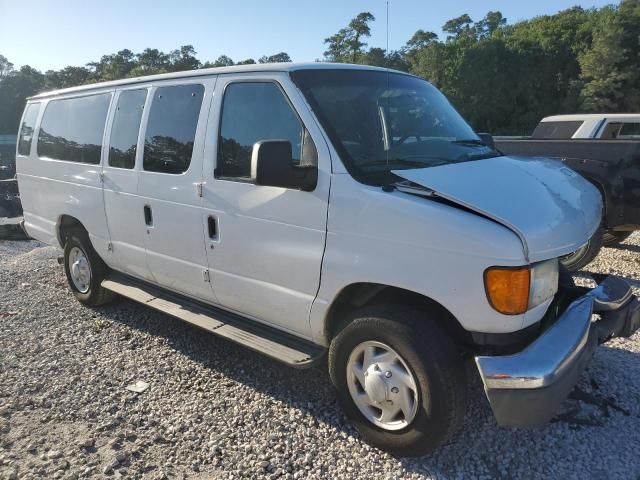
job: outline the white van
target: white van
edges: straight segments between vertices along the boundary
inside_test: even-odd
[[[640,303],[625,283],[611,277],[593,291],[559,284],[558,257],[580,248],[598,228],[602,205],[598,191],[573,171],[551,160],[506,158],[475,134],[439,91],[424,80],[401,72],[360,66],[316,63],[253,65],[175,73],[90,85],[41,94],[29,99],[22,119],[17,150],[17,167],[26,231],[34,238],[64,248],[64,265],[71,290],[86,306],[102,305],[119,293],[293,366],[309,367],[328,355],[328,369],[345,412],[369,442],[401,455],[417,455],[432,450],[456,431],[464,416],[467,378],[466,360],[474,360],[499,425],[530,427],[547,423],[575,383],[596,345],[615,335],[631,335],[640,322]],[[592,311],[601,311],[602,320],[591,323]]]

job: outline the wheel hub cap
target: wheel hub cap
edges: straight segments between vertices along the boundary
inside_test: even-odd
[[[418,409],[418,393],[417,384],[411,371],[404,360],[390,347],[380,342],[368,341],[356,346],[350,355],[347,365],[347,378],[349,391],[354,402],[365,418],[375,425],[386,430],[399,430],[409,425],[415,417]]]
[[[87,293],[90,287],[91,271],[89,263],[83,251],[77,247],[73,247],[70,252],[69,257],[69,269],[72,281],[77,290],[81,293]]]
[[[365,381],[364,390],[372,401],[379,404],[388,400],[389,396],[389,389],[383,373],[377,364],[369,366],[365,372]]]

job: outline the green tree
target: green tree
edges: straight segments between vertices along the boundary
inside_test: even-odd
[[[347,41],[349,47],[351,52],[351,60],[353,63],[357,63],[358,57],[362,52],[363,49],[367,44],[361,40],[366,37],[370,37],[370,28],[369,23],[375,20],[375,17],[369,12],[360,12],[349,24],[349,29],[351,34]]]
[[[501,12],[497,11],[491,11],[486,14],[484,18],[475,24],[476,34],[479,38],[485,38],[489,37],[499,28],[507,24],[507,19],[503,16]]]
[[[473,21],[468,14],[464,14],[448,21],[441,27],[444,32],[450,35],[446,38],[449,40],[470,36],[475,36],[475,32],[472,27]]]
[[[221,55],[213,62],[206,62],[203,64],[203,68],[233,66],[234,62],[231,58],[226,55]]]
[[[360,55],[358,63],[366,65],[378,66],[403,71],[409,71],[409,65],[405,56],[402,51],[392,51],[388,53],[383,48],[372,47],[372,48]]]
[[[29,66],[23,66],[18,71],[12,70],[4,77],[0,83],[0,119],[0,133],[11,134],[17,133],[19,121],[24,107],[26,98],[42,91],[45,86],[45,80],[43,74]]]
[[[131,50],[125,49],[113,54],[101,56],[100,61],[87,64],[93,71],[95,78],[101,81],[105,81],[126,78],[131,70],[136,66],[136,61],[134,53]]]
[[[200,61],[196,57],[196,51],[192,45],[185,45],[169,53],[169,71],[184,71],[198,69],[201,65]]]
[[[292,61],[289,55],[285,52],[281,52],[270,56],[263,56],[259,58],[258,63],[287,63]]]
[[[0,54],[0,81],[6,77],[13,69],[14,65],[4,56]]]
[[[169,55],[157,49],[146,48],[143,52],[135,55],[135,66],[129,71],[128,76],[133,77],[156,74],[165,73],[171,69],[171,63]]]
[[[605,111],[614,112],[620,110],[624,103],[624,91],[623,86],[631,72],[627,72],[623,67],[625,59],[625,49],[621,43],[623,31],[623,27],[618,20],[617,12],[612,8],[607,8],[600,11],[594,26],[591,47],[579,56],[579,63],[581,68],[580,79],[583,83],[580,93],[581,108],[586,111]]]
[[[624,96],[624,104],[622,109],[628,111],[640,111],[640,0],[622,0],[619,6],[617,20],[618,24],[622,27],[620,42],[624,49],[624,57],[618,67],[628,74],[622,85]]]
[[[363,49],[367,44],[363,40],[371,35],[369,23],[376,19],[370,12],[362,12],[350,21],[348,26],[340,30],[332,36],[325,39],[324,43],[328,45],[327,49],[324,54],[327,61],[334,62],[347,62],[358,63],[359,57],[364,54]]]
[[[57,71],[50,70],[45,73],[45,84],[47,89],[56,89],[72,87],[88,83],[95,81],[93,73],[87,67],[79,67],[69,66]]]
[[[349,48],[348,39],[349,33],[348,29],[344,28],[333,35],[325,39],[324,43],[328,45],[327,49],[324,53],[325,59],[330,62],[347,62],[349,55]]]

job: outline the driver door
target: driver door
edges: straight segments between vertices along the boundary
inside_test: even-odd
[[[309,313],[319,287],[321,264],[325,243],[330,174],[330,159],[328,150],[302,99],[285,74],[274,73],[270,75],[225,75],[220,77],[216,89],[216,97],[210,117],[206,157],[210,163],[204,167],[203,214],[208,259],[214,293],[223,307],[303,336],[310,337]],[[292,144],[294,162],[315,165],[318,170],[318,182],[314,191],[309,192],[287,188],[255,185],[250,178],[251,149],[256,142],[268,139],[286,139]]]

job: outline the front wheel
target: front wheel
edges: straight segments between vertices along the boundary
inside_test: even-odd
[[[347,318],[342,328],[332,341],[329,352],[329,371],[340,403],[345,413],[366,440],[380,448],[402,456],[416,456],[429,453],[455,434],[462,424],[466,407],[466,376],[463,361],[452,341],[426,313],[402,305],[380,305],[357,310]]]
[[[560,261],[565,268],[571,272],[575,272],[581,269],[595,259],[601,249],[602,243],[603,233],[601,228],[599,228],[586,244],[576,251],[572,253],[560,258]]]
[[[616,245],[623,242],[630,236],[635,232],[632,231],[606,231],[603,235],[603,246],[609,246]]]
[[[75,297],[83,304],[94,307],[111,302],[116,297],[114,293],[103,288],[101,284],[107,273],[107,267],[95,251],[87,237],[80,235],[72,235],[67,239],[64,250],[64,265],[68,283]]]

